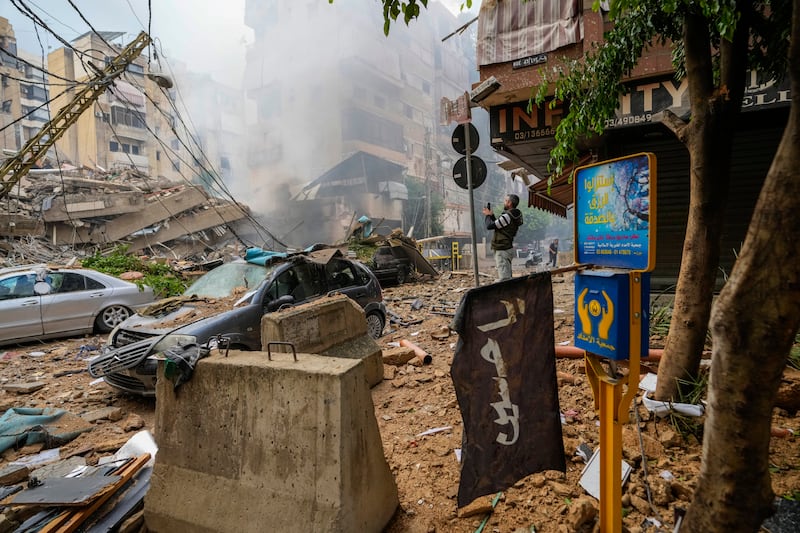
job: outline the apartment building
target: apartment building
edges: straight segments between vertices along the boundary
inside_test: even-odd
[[[0,51],[0,112],[0,148],[10,151],[17,151],[33,136],[34,136],[49,119],[47,102],[49,97],[45,76],[35,65],[41,65],[41,58],[18,49],[13,28],[7,19],[0,17],[0,45],[6,52]]]
[[[140,55],[106,93],[97,99],[90,110],[82,114],[76,123],[55,142],[59,157],[76,166],[84,166],[102,171],[133,168],[147,175],[175,180],[182,180],[181,161],[171,156],[179,142],[173,132],[175,117],[168,100],[174,98],[174,94],[160,88],[145,75],[148,68],[148,57]],[[72,48],[62,47],[48,53],[48,69],[52,74],[81,83],[93,77],[96,69],[101,69],[128,44],[122,32],[88,32],[71,41]],[[75,89],[69,89],[54,98],[51,108],[60,109],[74,97]],[[64,83],[51,75],[50,83],[54,85]]]
[[[442,96],[453,99],[469,88],[470,54],[460,39],[440,40],[459,25],[457,18],[438,3],[430,2],[427,15],[407,28],[398,25],[387,38],[382,33],[383,22],[380,9],[368,2],[327,4],[312,0],[289,2],[247,0],[245,21],[254,31],[255,41],[248,51],[244,90],[255,105],[248,124],[248,160],[251,188],[259,196],[284,198],[333,169],[354,155],[362,152],[406,169],[404,174],[393,172],[384,177],[352,176],[352,180],[362,180],[363,186],[357,196],[351,191],[346,199],[332,199],[326,217],[350,221],[355,210],[374,219],[401,220],[403,205],[409,200],[404,180],[417,180],[441,196],[453,191],[447,201],[448,209],[465,212],[467,199],[453,183],[450,165],[457,158],[450,145],[450,135],[439,126],[439,103]],[[459,216],[444,217],[454,223],[445,231],[456,231]],[[273,214],[281,205],[268,206]],[[377,165],[373,168],[395,168],[390,165]],[[376,204],[375,195],[384,199]]]

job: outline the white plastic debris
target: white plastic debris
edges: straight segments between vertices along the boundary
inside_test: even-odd
[[[112,457],[112,461],[117,461],[123,459],[134,458],[146,453],[150,453],[150,459],[145,466],[153,466],[158,447],[150,431],[143,430],[138,432],[125,443]]]
[[[670,471],[666,470],[662,470],[659,475],[660,475],[660,477],[667,481],[671,481],[675,479],[675,477]]]
[[[648,392],[655,392],[657,383],[657,375],[653,373],[648,373],[639,381],[639,388]]]
[[[704,415],[704,407],[700,405],[672,402],[664,402],[651,399],[648,395],[655,392],[657,384],[657,375],[653,373],[648,373],[639,381],[639,388],[645,391],[643,398],[643,402],[647,410],[655,414],[660,417],[664,417],[671,412],[674,412],[688,416],[698,417]]]
[[[699,405],[671,402],[657,401],[649,398],[647,391],[643,396],[643,402],[647,410],[660,417],[664,417],[671,412],[674,412],[688,416],[699,417],[704,414],[704,407]]]
[[[452,429],[452,426],[442,426],[444,427],[439,427],[430,429],[420,433],[415,436],[419,437],[434,434],[440,432],[446,431]]]

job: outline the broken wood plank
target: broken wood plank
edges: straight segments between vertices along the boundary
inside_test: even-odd
[[[104,503],[117,491],[133,478],[145,465],[149,461],[150,457],[149,452],[139,456],[122,466],[115,474],[119,478],[117,482],[109,486],[89,505],[77,510],[69,510],[62,513],[40,530],[40,533],[72,533]]]

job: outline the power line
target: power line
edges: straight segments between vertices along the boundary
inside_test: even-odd
[[[70,87],[36,107],[32,109],[18,118],[0,128],[0,133],[15,124],[25,119],[36,111],[46,106],[48,107],[48,115],[49,113],[49,104],[55,100],[68,92],[72,88]]]
[[[67,78],[53,73],[22,58],[4,48],[5,47],[0,46],[0,52],[1,52],[17,61],[29,66],[34,69],[57,79],[75,84],[80,84],[84,83],[77,80]]]

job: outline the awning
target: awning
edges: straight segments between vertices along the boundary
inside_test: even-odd
[[[590,162],[593,158],[592,154],[585,154],[578,161],[567,167],[559,174],[552,176],[551,184],[548,191],[548,181],[544,180],[536,183],[529,187],[529,192],[528,205],[544,210],[563,217],[566,217],[568,207],[572,204],[574,200],[573,191],[572,174],[575,169]]]

